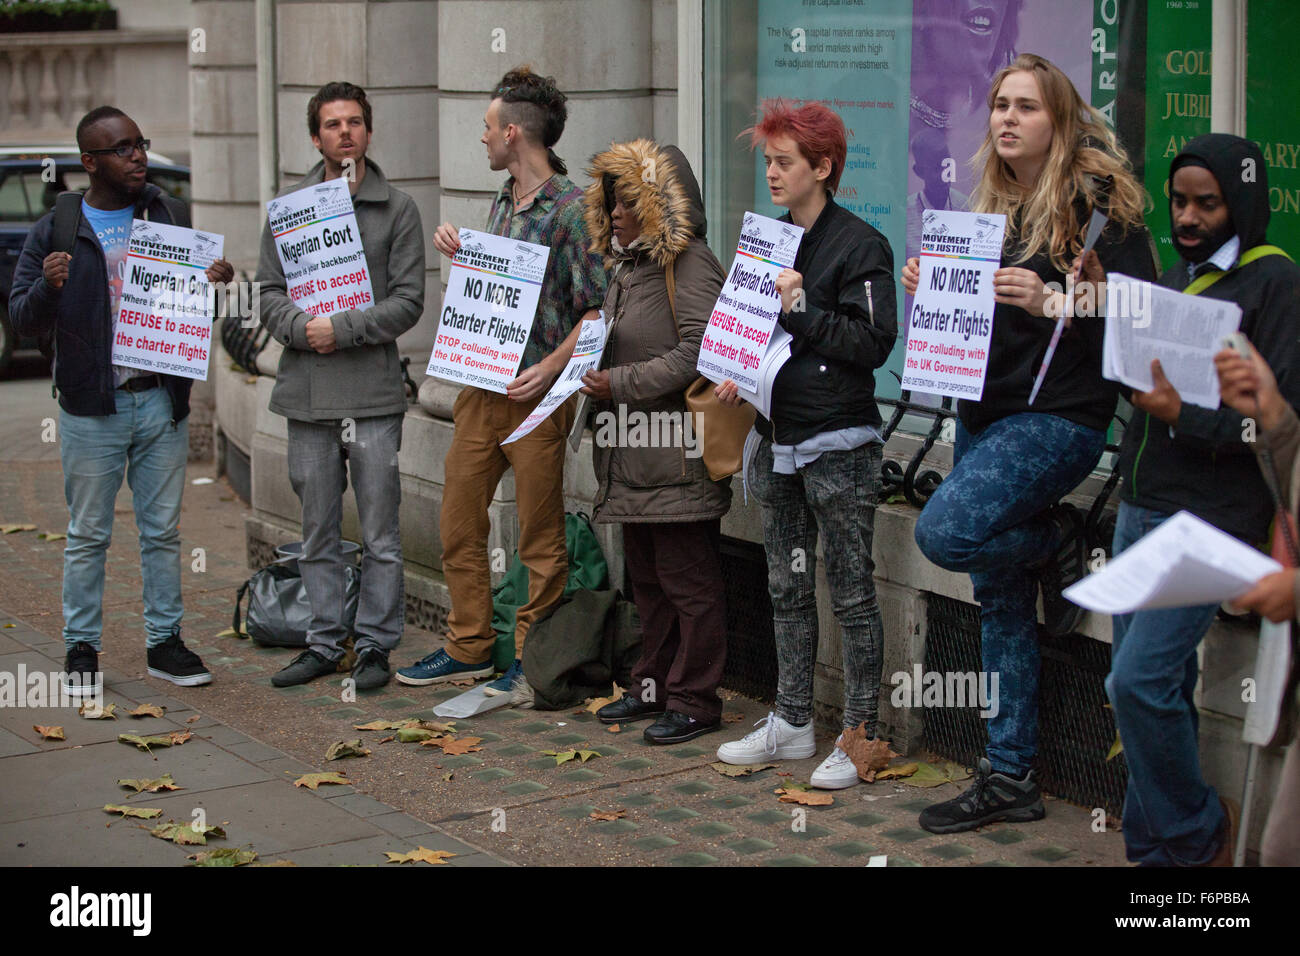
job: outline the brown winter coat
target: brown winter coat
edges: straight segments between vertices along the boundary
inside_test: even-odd
[[[705,327],[724,281],[724,271],[705,243],[705,217],[698,185],[681,151],[643,139],[616,145],[595,157],[587,173],[594,179],[583,200],[591,251],[604,257],[610,280],[603,308],[611,329],[601,366],[609,370],[612,402],[593,402],[594,468],[598,483],[594,517],[597,522],[685,522],[717,518],[729,511],[731,495],[730,480],[710,481],[694,430],[682,435],[685,416],[684,388],[697,378],[696,363]],[[639,240],[622,253],[613,250],[607,180],[635,212],[643,228]],[[675,269],[676,325],[667,290],[665,268],[671,262]]]

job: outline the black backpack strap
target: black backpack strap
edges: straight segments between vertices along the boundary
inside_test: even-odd
[[[51,251],[61,251],[71,254],[74,248],[80,220],[83,195],[77,191],[65,191],[58,194],[54,206]]]

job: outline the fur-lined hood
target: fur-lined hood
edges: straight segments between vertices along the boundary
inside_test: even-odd
[[[587,172],[593,181],[584,194],[584,214],[590,242],[589,250],[603,257],[608,269],[619,256],[612,246],[612,225],[610,216],[614,189],[630,198],[643,230],[636,248],[643,249],[656,264],[664,268],[683,251],[693,238],[704,239],[706,232],[706,222],[701,193],[696,179],[684,155],[676,146],[660,146],[648,138],[613,144],[610,149],[594,156]]]

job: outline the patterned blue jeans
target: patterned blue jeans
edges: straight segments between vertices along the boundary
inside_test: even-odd
[[[988,722],[988,757],[995,771],[1021,776],[1030,769],[1037,750],[1038,683],[1040,658],[1036,631],[1038,583],[1029,566],[1047,558],[1055,546],[1055,532],[1044,512],[1091,474],[1104,449],[1104,433],[1052,415],[1022,412],[1000,420],[971,435],[958,421],[954,454],[955,467],[927,503],[915,527],[915,539],[924,556],[942,568],[970,573],[981,616],[982,666],[987,674],[999,674],[999,708]]]

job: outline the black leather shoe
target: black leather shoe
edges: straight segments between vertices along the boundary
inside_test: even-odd
[[[271,681],[274,686],[279,687],[293,686],[306,683],[318,677],[336,672],[338,664],[309,649],[302,652],[288,665],[272,676]]]
[[[391,675],[387,653],[373,647],[364,649],[360,654],[351,674],[357,690],[369,690],[383,687],[389,682]]]
[[[626,691],[620,700],[606,705],[597,710],[596,715],[601,722],[608,724],[636,721],[665,713],[665,706],[656,702],[644,702]]]
[[[673,744],[688,741],[704,734],[717,730],[720,726],[720,721],[706,722],[672,710],[666,710],[662,716],[643,732],[643,737],[648,744]]]

